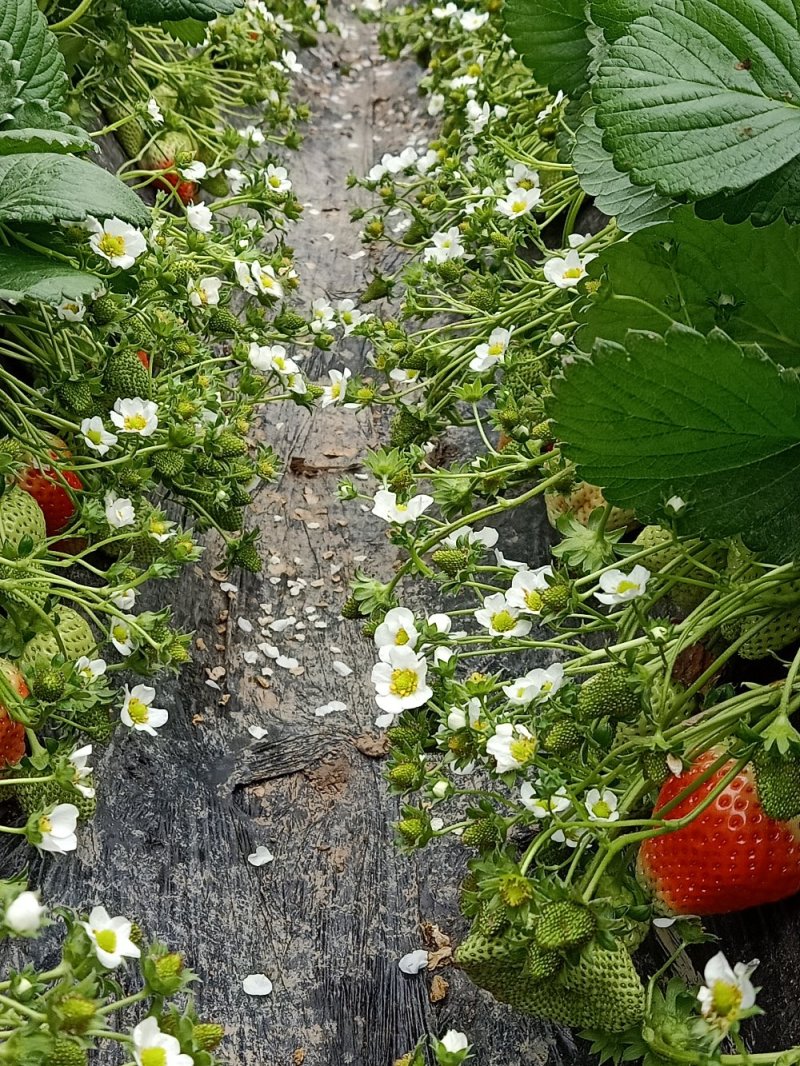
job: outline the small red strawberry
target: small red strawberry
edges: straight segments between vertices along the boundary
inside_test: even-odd
[[[637,872],[659,903],[673,914],[709,915],[727,913],[784,899],[800,891],[800,818],[780,822],[766,815],[757,793],[752,764],[746,766],[693,822],[674,832],[650,838],[640,848]],[[718,748],[706,752],[679,776],[670,776],[659,792],[654,815],[689,786],[724,753]],[[681,819],[693,811],[732,768],[732,761],[727,762],[664,816],[669,819]]]
[[[56,535],[67,526],[75,513],[75,505],[66,487],[78,493],[84,488],[82,480],[75,471],[54,466],[42,467],[31,465],[24,469],[18,476],[17,481],[21,489],[28,493],[35,499],[45,516],[46,528],[48,537]],[[57,450],[50,450],[51,458],[60,462],[69,459],[70,454],[62,441],[52,438]]]
[[[0,767],[17,765],[25,754],[25,730],[22,723],[13,719],[9,714],[7,707],[0,702]],[[0,659],[0,669],[9,683],[24,700],[29,694],[29,690],[24,678],[18,668],[8,660]]]

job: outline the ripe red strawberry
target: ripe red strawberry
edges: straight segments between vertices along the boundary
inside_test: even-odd
[[[83,489],[83,483],[75,471],[54,466],[42,467],[33,465],[24,469],[18,476],[17,481],[20,487],[35,499],[45,516],[46,528],[48,537],[56,535],[67,526],[75,513],[75,505],[66,486],[77,492]],[[63,461],[70,456],[62,441],[54,440],[59,450],[51,450],[49,454],[55,460]]]
[[[758,798],[752,764],[734,778],[703,813],[683,829],[644,841],[638,856],[638,873],[657,901],[674,914],[712,915],[731,912],[787,898],[800,891],[800,819],[779,822],[766,814]],[[659,793],[654,814],[682,792],[723,753],[719,748],[705,752],[680,777],[670,776]],[[670,810],[665,817],[679,820],[696,808],[734,765],[730,760],[686,798]]]
[[[22,723],[10,717],[7,707],[0,702],[0,767],[17,765],[25,754],[26,746],[25,730]],[[24,678],[18,668],[8,660],[0,658],[0,669],[9,683],[24,700],[29,694],[29,690]]]

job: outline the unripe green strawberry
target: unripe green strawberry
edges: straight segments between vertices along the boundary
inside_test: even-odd
[[[470,557],[470,550],[466,548],[441,549],[434,552],[432,556],[433,563],[449,576],[454,577],[467,565]]]
[[[581,685],[578,699],[577,710],[580,719],[590,722],[605,715],[617,720],[630,720],[641,710],[641,696],[634,686],[632,676],[622,667],[612,666],[605,669]]]
[[[88,382],[66,381],[56,387],[56,395],[60,403],[68,410],[79,416],[87,416],[94,410],[94,399]]]
[[[549,441],[554,439],[553,425],[550,421],[546,420],[535,424],[530,431],[530,435],[534,440]]]
[[[155,972],[161,980],[175,977],[181,974],[184,968],[184,963],[182,955],[176,952],[171,952],[155,959]]]
[[[351,594],[345,601],[340,611],[342,617],[349,620],[353,620],[359,618],[361,613],[357,599]]]
[[[451,283],[459,280],[465,269],[464,264],[456,260],[448,260],[437,265],[436,270],[440,277],[444,280]]]
[[[86,1050],[74,1041],[65,1038],[56,1040],[48,1059],[48,1066],[87,1066],[88,1060]]]
[[[415,481],[413,474],[410,470],[403,468],[393,475],[389,482],[389,489],[396,494],[402,494],[407,493],[414,487]]]
[[[247,453],[248,448],[246,440],[229,431],[223,431],[213,442],[213,447],[215,454],[222,458],[228,458],[239,457]]]
[[[225,1034],[225,1029],[221,1024],[208,1022],[200,1022],[193,1027],[192,1035],[195,1044],[203,1050],[208,1051],[213,1051],[219,1046]]]
[[[101,743],[107,742],[114,732],[115,722],[111,719],[109,709],[99,703],[89,708],[73,712],[73,715],[81,730],[85,732],[94,739]]]
[[[424,830],[424,824],[418,819],[408,818],[402,820],[394,825],[397,831],[406,843],[413,844],[417,842]]]
[[[498,841],[498,829],[491,818],[482,818],[471,822],[464,830],[461,839],[465,845],[482,850],[493,847]]]
[[[388,729],[386,734],[392,745],[414,747],[421,739],[420,735],[418,731],[408,726],[393,726]]]
[[[209,332],[226,337],[232,337],[238,334],[241,324],[238,318],[227,308],[218,306],[213,309],[206,319],[206,326]]]
[[[778,821],[788,821],[800,816],[800,755],[793,753],[782,754],[772,751],[761,751],[753,759],[758,797],[765,813]]]
[[[362,625],[361,630],[363,636],[370,638],[374,637],[375,632],[380,624],[380,621],[376,619],[369,619]]]
[[[143,475],[137,470],[123,467],[116,476],[120,490],[125,493],[133,493],[139,490],[142,486],[145,480]]]
[[[46,571],[34,562],[27,569],[22,571],[18,568],[10,565],[0,564],[0,579],[7,580],[13,583],[9,587],[3,590],[4,594],[13,601],[28,606],[32,603],[39,607],[43,607],[51,588]],[[37,575],[41,575],[41,581],[30,580]],[[25,578],[24,585],[20,581],[21,576]]]
[[[169,480],[173,479],[182,473],[185,467],[185,458],[182,452],[175,449],[166,449],[168,450],[154,453],[151,460],[154,468],[165,479]]]
[[[129,351],[118,351],[109,356],[103,378],[103,384],[106,390],[116,398],[125,398],[140,397],[145,399],[150,396],[152,384],[150,374],[144,367],[135,352]]]
[[[129,936],[132,943],[141,948],[144,944],[144,932],[140,925],[134,921],[131,924],[131,930]]]
[[[561,967],[563,961],[558,952],[544,950],[535,942],[531,942],[528,947],[523,969],[525,976],[535,983],[546,980],[554,976]]]
[[[187,645],[185,635],[176,634],[168,643],[166,649],[172,663],[179,665],[184,665],[191,661],[191,653]]]
[[[232,507],[249,507],[253,500],[251,495],[243,485],[233,485],[229,491],[228,501]]]
[[[182,284],[186,282],[192,277],[199,275],[200,271],[199,265],[193,261],[188,259],[182,259],[171,266],[171,270],[175,277],[177,282]]]
[[[144,128],[139,120],[127,106],[119,104],[108,104],[104,109],[110,124],[125,121],[112,132],[122,147],[128,159],[136,159],[146,143],[146,134]]]
[[[70,607],[60,606],[52,617],[63,644],[66,661],[73,662],[96,649],[96,641],[89,625],[83,617]],[[63,654],[54,632],[48,631],[37,634],[27,643],[19,660],[19,667],[25,675],[34,670],[39,659],[49,663],[56,655]]]
[[[540,383],[542,374],[542,363],[537,357],[517,358],[512,364],[506,366],[504,382],[516,398],[523,398]]]
[[[646,780],[659,787],[666,781],[670,773],[665,754],[660,751],[652,750],[644,753],[641,759],[642,770]]]
[[[578,749],[583,739],[582,733],[571,719],[563,719],[553,725],[544,737],[543,744],[545,750],[557,756],[564,756]]]
[[[800,637],[800,605],[782,612],[757,633],[746,641],[739,649],[738,654],[743,658],[751,660],[765,658],[773,652],[779,651],[796,640]]]
[[[126,320],[124,327],[128,340],[138,348],[149,351],[156,346],[157,342],[156,336],[147,324],[142,318],[132,316]]]
[[[96,811],[96,797],[88,797],[74,789],[67,788],[52,780],[45,783],[21,785],[16,788],[17,799],[24,812],[29,815],[37,811],[44,811],[58,804],[67,803],[74,805],[78,810],[80,821],[88,821],[93,817]]]
[[[295,312],[290,310],[285,310],[274,319],[273,324],[276,329],[285,334],[290,335],[300,332],[307,326],[306,320],[302,316]]]
[[[662,550],[654,552],[645,559],[644,564],[651,572],[659,571],[670,562],[680,555],[680,549],[675,542],[670,531],[655,525],[643,527],[634,540],[634,544],[641,549],[648,549],[663,545]]]
[[[478,906],[473,933],[477,933],[479,937],[495,941],[492,946],[495,951],[508,954],[510,941],[499,939],[498,935],[508,924],[508,912],[504,903],[498,897],[491,900],[482,900]],[[518,945],[513,941],[513,950],[517,950]]]
[[[16,553],[23,538],[30,537],[33,543],[34,548],[43,543],[46,537],[46,526],[43,512],[30,494],[15,486],[6,490],[0,498],[0,545]]]
[[[34,675],[31,687],[34,696],[38,699],[47,702],[52,702],[60,699],[65,690],[66,684],[63,673],[55,668],[45,668]]]
[[[232,556],[234,564],[251,573],[259,573],[262,568],[262,561],[257,548],[255,544],[248,541],[239,544],[232,549]]]
[[[115,299],[109,295],[104,295],[93,301],[90,310],[91,317],[96,324],[100,326],[110,324],[119,318],[121,309]]]
[[[244,517],[242,509],[234,507],[218,505],[212,505],[207,508],[209,515],[216,524],[224,531],[235,532],[241,529]]]
[[[89,1027],[95,1016],[97,1007],[94,1002],[78,994],[73,994],[62,1000],[58,1005],[58,1010],[61,1017],[61,1027],[65,1032],[75,1034],[84,1034]]]
[[[209,455],[203,453],[195,456],[195,467],[198,473],[212,476],[220,473],[224,470],[224,466],[220,461]]]
[[[431,428],[428,423],[414,416],[407,407],[403,407],[401,411],[396,414],[392,421],[390,429],[390,441],[393,446],[401,446],[416,443],[421,443],[427,440],[431,435]]]
[[[423,764],[419,763],[404,762],[394,766],[387,772],[387,779],[392,785],[405,791],[412,790],[418,788],[424,779],[425,773]]]
[[[569,586],[563,583],[558,582],[541,591],[542,608],[551,612],[558,612],[563,610],[569,605],[571,598],[571,594]]]
[[[21,443],[15,438],[7,436],[0,438],[0,454],[14,458],[20,457],[23,451]]]
[[[581,947],[591,940],[596,930],[596,920],[594,914],[584,905],[567,900],[546,903],[541,909],[536,922],[535,939],[539,947],[546,951],[557,951]]]
[[[499,299],[498,292],[493,288],[487,285],[477,285],[471,289],[467,295],[467,299],[472,306],[489,313],[494,312],[497,308]]]

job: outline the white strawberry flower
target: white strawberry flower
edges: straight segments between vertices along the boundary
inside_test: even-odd
[[[120,617],[114,619],[109,632],[109,638],[116,649],[121,655],[127,657],[138,647],[138,643],[129,622],[133,619]]]
[[[106,673],[107,664],[105,660],[101,658],[97,658],[91,659],[87,656],[82,656],[75,662],[75,670],[86,683],[90,684]]]
[[[131,1033],[135,1063],[139,1066],[192,1066],[194,1060],[191,1055],[181,1052],[179,1040],[174,1036],[162,1032],[155,1017],[149,1016],[135,1026]]]
[[[484,598],[483,607],[474,611],[474,617],[478,623],[488,629],[490,636],[515,637],[528,635],[533,624],[529,619],[521,618],[519,609],[510,605],[503,593],[496,593]]]
[[[485,548],[493,548],[499,538],[499,534],[497,530],[491,527],[485,527],[480,530],[475,530],[468,524],[450,533],[442,542],[442,547],[453,548],[459,547],[459,542],[465,542],[471,546],[480,545]]]
[[[292,183],[288,176],[288,172],[285,167],[269,164],[266,168],[264,175],[266,183],[270,191],[278,194],[290,191],[292,187]]]
[[[340,371],[332,368],[329,372],[329,376],[331,384],[328,386],[323,386],[323,394],[321,398],[321,406],[324,408],[334,404],[342,403],[345,399],[347,383],[351,376],[351,370],[346,368]]]
[[[119,497],[112,490],[105,495],[105,516],[110,528],[119,529],[134,525],[136,521],[135,511],[132,502],[129,498]]]
[[[94,769],[86,764],[94,749],[91,744],[74,751],[69,755],[69,760],[73,767],[73,785],[79,792],[87,798],[94,798],[96,789],[83,783],[85,779],[91,777]]]
[[[431,9],[431,14],[434,19],[441,20],[449,19],[458,14],[458,5],[450,0],[444,7],[438,6]]]
[[[546,280],[559,288],[568,288],[576,286],[587,274],[586,268],[591,261],[596,258],[596,254],[588,254],[582,257],[576,249],[572,248],[563,256],[558,256],[548,259],[543,266],[543,272]]]
[[[301,395],[305,394],[308,390],[308,384],[300,372],[295,372],[287,375],[284,380],[284,384],[290,392]]]
[[[434,117],[442,113],[444,109],[446,100],[444,94],[440,93],[432,93],[430,96],[427,107],[427,112],[429,115]],[[438,152],[437,154],[437,161],[438,159]]]
[[[460,25],[465,31],[470,32],[478,30],[488,22],[490,16],[489,12],[480,12],[473,10],[467,10],[462,12],[459,18]]]
[[[116,593],[111,596],[111,602],[119,609],[125,611],[129,611],[134,607],[136,599],[137,593],[135,588],[128,588]]]
[[[283,50],[281,56],[281,62],[284,68],[290,73],[299,73],[303,71],[304,67],[298,60],[295,52],[291,50]]]
[[[458,259],[465,257],[466,251],[461,241],[461,232],[457,226],[453,226],[446,231],[441,231],[434,233],[431,239],[433,243],[423,252],[423,261],[440,264],[450,260]]]
[[[310,328],[313,333],[319,333],[328,331],[334,324],[335,314],[333,306],[324,298],[318,298],[313,301]]]
[[[268,296],[274,299],[281,299],[284,294],[283,287],[278,279],[272,266],[268,265],[262,267],[259,261],[255,260],[250,266],[250,272],[257,289],[260,294]]]
[[[199,160],[194,160],[186,166],[179,167],[179,171],[182,177],[187,181],[195,183],[203,180],[208,173],[206,164]]]
[[[164,117],[160,107],[155,98],[151,97],[148,101],[146,108],[147,113],[151,121],[156,125],[162,125],[164,122]]]
[[[57,317],[61,320],[68,321],[83,321],[86,311],[86,307],[80,299],[70,300],[65,298],[56,308]]]
[[[127,726],[137,731],[142,731],[156,737],[156,730],[165,724],[168,719],[168,713],[166,709],[153,707],[152,703],[156,695],[155,689],[149,686],[141,684],[135,686],[131,689],[125,685],[125,696],[121,712],[121,721]]]
[[[223,283],[222,279],[210,276],[198,279],[190,279],[187,283],[187,292],[190,304],[195,307],[210,306],[218,306],[220,289]]]
[[[41,927],[46,909],[40,902],[39,893],[34,891],[24,890],[6,907],[3,923],[10,931],[18,935],[27,936],[37,933]]]
[[[641,565],[635,565],[628,575],[617,569],[608,570],[600,576],[599,585],[602,591],[594,593],[595,598],[605,605],[614,605],[627,602],[644,594],[650,577],[650,571]]]
[[[338,302],[336,306],[337,315],[339,322],[343,327],[344,336],[350,335],[358,325],[372,317],[372,313],[364,313],[359,310],[352,299],[343,299]]]
[[[491,116],[491,111],[489,103],[485,102],[481,106],[475,99],[468,99],[466,106],[466,117],[471,126],[473,133],[477,134],[483,131],[488,123]]]
[[[570,807],[572,801],[567,797],[565,787],[560,787],[549,797],[538,796],[535,792],[533,785],[526,781],[520,786],[520,801],[526,809],[538,819],[542,819],[562,813]]]
[[[147,535],[159,543],[163,543],[175,536],[177,533],[177,526],[175,522],[167,520],[164,516],[156,511],[149,516],[146,529]]]
[[[466,710],[455,707],[450,709],[447,719],[447,728],[454,731],[469,727],[473,729],[484,730],[484,724],[481,717],[482,713],[482,706],[480,700],[476,697],[471,697],[468,702]]]
[[[519,187],[511,191],[496,203],[495,209],[497,213],[511,219],[523,217],[541,202],[542,195],[540,189],[536,186],[529,188]]]
[[[525,675],[516,679],[510,685],[502,686],[510,704],[517,706],[525,706],[537,699],[549,699],[562,687],[564,675],[564,669],[562,663],[554,663],[545,669],[541,668],[534,668]]]
[[[522,163],[517,163],[507,175],[505,180],[508,191],[513,192],[520,189],[526,190],[540,186],[540,181],[539,174]]]
[[[247,178],[242,171],[235,167],[224,170],[224,175],[228,182],[229,191],[232,195],[236,195],[242,191],[247,185]]]
[[[729,1025],[744,1011],[754,1006],[756,999],[756,990],[750,979],[759,962],[756,958],[748,963],[737,963],[732,967],[723,952],[719,952],[707,962],[704,971],[704,984],[699,990],[697,996],[703,1016],[708,1019]]]
[[[554,842],[563,844],[572,850],[576,847],[586,832],[584,828],[567,824],[558,829],[553,833],[551,838]]]
[[[398,502],[397,495],[389,490],[381,489],[375,493],[372,513],[390,523],[403,524],[417,520],[434,502],[433,498],[425,494],[416,495],[404,503]]]
[[[80,424],[80,430],[88,447],[100,455],[106,454],[118,441],[117,435],[107,430],[101,417],[93,416],[82,420]]]
[[[93,251],[106,260],[114,267],[127,270],[134,265],[137,258],[147,251],[147,243],[141,231],[116,217],[107,218],[102,224],[96,219],[89,217],[86,222],[91,231],[89,243]]]
[[[264,145],[266,139],[264,133],[259,129],[253,125],[248,125],[238,130],[240,137],[247,142],[250,147]]]
[[[212,213],[207,204],[200,203],[187,206],[186,211],[186,215],[189,226],[197,232],[205,234],[210,234],[213,230]]]
[[[491,332],[488,342],[477,345],[474,350],[475,354],[469,365],[470,369],[478,372],[482,372],[504,362],[505,357],[513,330],[497,327]]]
[[[486,753],[496,760],[496,773],[501,774],[519,769],[530,763],[537,751],[537,740],[523,724],[501,723],[495,726],[495,731],[486,744]]]
[[[373,639],[379,651],[381,659],[385,659],[389,650],[395,647],[406,646],[412,649],[416,647],[419,636],[414,615],[408,608],[398,607],[389,610],[380,625],[376,628]]]
[[[469,1050],[470,1046],[468,1038],[463,1032],[451,1029],[446,1032],[439,1042],[440,1046],[447,1052],[451,1054],[455,1054]]]
[[[250,345],[249,354],[249,360],[253,368],[263,373],[275,372],[283,378],[299,372],[299,367],[292,359],[287,356],[285,347],[279,344],[269,345],[259,345],[255,342]]]
[[[587,793],[584,801],[589,819],[595,821],[607,823],[617,821],[620,816],[618,809],[618,798],[615,793],[608,789],[601,790],[592,787]]]
[[[69,803],[62,803],[57,805],[39,818],[37,827],[42,836],[42,840],[35,845],[39,850],[57,854],[64,854],[76,850],[77,846],[76,828],[79,814],[77,807]]]
[[[143,399],[139,397],[117,399],[111,412],[110,417],[115,426],[122,432],[136,434],[143,437],[150,437],[158,427],[158,405],[153,401]]]
[[[138,946],[131,940],[132,922],[121,916],[111,917],[104,906],[95,906],[90,913],[88,921],[79,923],[87,933],[99,962],[107,969],[114,969],[120,966],[125,958],[140,958],[141,952]]]
[[[427,673],[428,665],[425,657],[416,655],[412,648],[407,646],[395,646],[387,649],[384,658],[372,668],[371,680],[376,689],[376,702],[385,715],[377,720],[382,724],[387,717],[389,721],[404,710],[421,706],[431,698],[432,690],[427,683]]]
[[[541,593],[548,588],[547,578],[552,575],[552,569],[548,564],[539,568],[531,569],[526,568],[518,571],[512,580],[512,584],[506,595],[507,602],[525,613],[537,615],[541,612],[542,602]]]
[[[563,101],[565,99],[565,95],[563,91],[559,90],[553,100],[541,110],[537,113],[536,118],[537,123],[542,121],[548,117]]]

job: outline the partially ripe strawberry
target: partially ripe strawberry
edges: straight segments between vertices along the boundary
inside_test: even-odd
[[[7,707],[0,701],[0,767],[17,765],[25,754],[26,746],[25,730],[22,723],[11,718]],[[13,663],[5,659],[0,659],[0,669],[8,682],[23,699],[29,695],[29,689],[21,672]]]
[[[150,360],[148,352],[144,349],[139,349],[136,353],[137,357],[145,370],[149,370],[150,366]]]
[[[194,139],[188,134],[176,131],[162,134],[148,150],[143,160],[143,164],[146,168],[166,172],[155,180],[156,186],[168,192],[174,189],[181,201],[185,204],[192,202],[198,190],[196,183],[183,179],[177,169],[179,165],[185,165],[197,157],[197,145]]]
[[[77,492],[84,490],[83,482],[75,471],[56,466],[41,467],[37,465],[31,465],[23,470],[18,476],[17,480],[19,487],[32,496],[36,501],[44,514],[48,538],[58,534],[68,525],[75,513],[76,508],[67,488]],[[68,459],[70,455],[62,441],[54,439],[57,450],[51,450],[49,454],[52,459],[61,462]]]
[[[800,891],[800,818],[781,822],[767,816],[758,797],[752,765],[748,765],[727,785],[706,810],[684,828],[646,840],[640,848],[637,873],[664,909],[674,914],[709,915],[727,913],[784,899]],[[679,776],[670,776],[659,793],[654,815],[688,787],[721,756],[722,750],[717,748],[707,751]],[[731,768],[734,762],[728,761],[664,816],[668,819],[681,819],[698,807]]]

